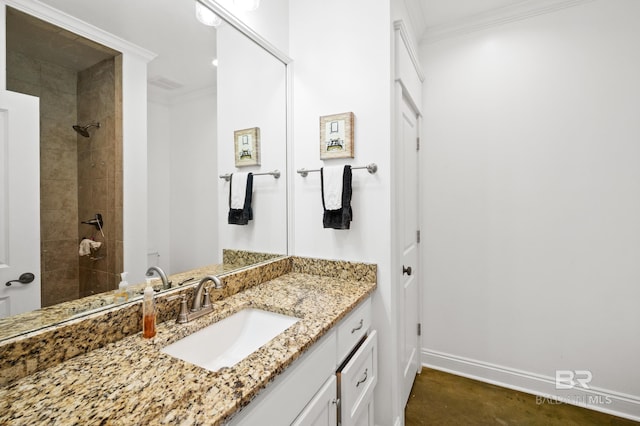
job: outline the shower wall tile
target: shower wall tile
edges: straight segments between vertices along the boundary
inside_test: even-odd
[[[78,174],[79,180],[78,191],[79,209],[82,214],[102,213],[105,225],[103,231],[106,236],[99,235],[96,239],[104,241],[102,254],[106,258],[89,263],[81,261],[81,283],[87,276],[91,285],[81,284],[81,293],[86,294],[96,291],[113,289],[117,286],[122,260],[122,250],[118,251],[116,241],[122,239],[121,227],[116,226],[116,217],[122,214],[122,208],[115,205],[118,198],[116,192],[116,170],[122,165],[115,165],[117,148],[121,150],[121,139],[116,138],[116,126],[121,126],[121,120],[116,125],[115,110],[116,91],[115,84],[115,60],[107,60],[79,73],[77,89],[78,109],[78,120],[85,122],[100,122],[101,127],[93,130],[89,143],[78,147]]]
[[[76,152],[78,143],[77,133],[72,128],[72,126],[76,121],[75,117],[66,122],[62,123],[52,120],[46,118],[41,120],[40,134],[41,136],[41,144],[45,146],[48,149],[55,149]]]
[[[71,269],[63,269],[42,273],[43,281],[47,283],[47,285],[43,286],[42,299],[42,303],[43,307],[48,306],[66,301],[77,299],[79,295],[78,280],[78,267]]]
[[[98,211],[105,211],[108,207],[112,207],[108,203],[108,196],[107,192],[108,188],[107,182],[109,181],[105,178],[103,179],[95,179],[91,181],[91,196],[90,205]]]
[[[43,147],[40,152],[40,174],[41,172],[40,178],[45,180],[52,179],[58,179],[72,181],[76,181],[78,173],[77,168],[77,155],[76,151],[45,148]]]
[[[43,88],[55,93],[64,93],[74,95],[75,97],[77,88],[77,73],[73,70],[49,63],[45,62],[41,62],[41,84]]]
[[[77,214],[76,212],[70,212],[59,210],[51,210],[41,209],[41,238],[43,241],[58,240],[73,239],[79,242],[77,225],[78,221]],[[74,217],[73,222],[68,218]]]
[[[50,210],[64,210],[75,211],[78,205],[78,201],[73,190],[76,188],[76,181],[71,179],[66,180],[60,179],[48,179],[41,181],[40,190],[41,188],[41,209]]]
[[[17,80],[35,85],[39,87],[41,86],[40,76],[41,66],[41,62],[34,59],[21,53],[12,51],[7,51],[6,60],[7,78]]]
[[[78,268],[79,248],[79,242],[75,239],[71,239],[67,240],[53,240],[43,241],[42,246],[43,272],[47,272],[61,269],[65,269],[69,270]]]
[[[63,126],[71,126],[76,123],[76,117],[77,113],[76,106],[76,95],[72,94],[54,91],[43,87],[41,91],[40,104],[40,112],[41,118],[48,118],[53,120]]]
[[[101,293],[112,289],[110,274],[104,272],[91,269],[80,268],[80,296],[83,297],[93,294]]]
[[[111,160],[110,151],[108,146],[104,146],[97,149],[91,151],[92,165],[91,173],[90,177],[93,179],[101,179],[107,177],[107,172],[108,164]]]
[[[7,88],[8,90],[33,96],[40,97],[41,88],[39,85],[23,81],[18,79],[12,78],[7,78]]]

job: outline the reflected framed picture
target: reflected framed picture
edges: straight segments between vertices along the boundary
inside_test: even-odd
[[[351,111],[345,113],[323,116],[320,117],[320,159],[345,158],[354,158],[354,115]]]
[[[235,155],[235,166],[238,167],[260,165],[260,129],[257,127],[234,131]]]

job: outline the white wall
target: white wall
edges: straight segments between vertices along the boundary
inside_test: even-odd
[[[169,204],[171,193],[171,112],[170,105],[166,103],[149,101],[148,106],[148,190],[147,194],[148,202],[148,252],[147,266],[160,266],[165,272],[169,273],[171,265],[171,211]]]
[[[217,156],[216,95],[214,91],[206,91],[188,98],[176,101],[171,107],[171,195],[168,206],[171,210],[171,270],[175,272],[184,271],[222,261],[218,243],[218,205],[220,198],[217,189],[218,181]]]
[[[353,171],[353,220],[350,230],[323,229],[319,172],[304,178],[297,174],[293,176],[295,188],[292,199],[294,206],[294,255],[369,262],[378,264],[378,289],[374,295],[374,327],[380,332],[379,360],[380,374],[375,396],[376,424],[391,426],[398,414],[393,402],[397,397],[392,390],[395,379],[392,367],[395,350],[392,344],[391,319],[390,245],[391,241],[390,204],[390,147],[391,130],[390,91],[391,19],[389,2],[371,2],[364,0],[346,2],[335,0],[320,2],[305,0],[295,0],[290,5],[290,37],[291,55],[294,59],[293,128],[294,168],[316,169],[325,165],[351,164],[359,167],[375,161],[379,166],[378,174],[372,175],[363,170]],[[355,158],[326,161],[319,160],[319,116],[349,111],[355,113]]]
[[[158,252],[160,257],[149,256],[149,266],[158,263],[168,273],[175,273],[222,261],[218,243],[218,212],[216,132],[216,94],[213,90],[203,91],[167,103],[149,102],[148,116],[149,128],[149,223],[148,252]]]
[[[424,320],[423,351],[427,364],[535,391],[559,394],[553,382],[557,369],[590,370],[594,376],[590,385],[613,399],[612,404],[596,404],[594,408],[617,411],[640,420],[640,307],[640,143],[640,26],[640,2],[633,0],[601,0],[421,47],[423,66],[427,75],[424,93],[425,128],[422,161]],[[562,395],[569,397],[580,392],[573,388]]]
[[[228,223],[230,182],[218,178],[217,188],[219,203],[219,225],[220,247],[224,249],[239,249],[282,254],[287,254],[287,173],[286,66],[236,30],[227,26],[221,26],[218,31],[218,100],[220,107],[218,117],[218,165],[220,174],[239,172],[263,173],[278,170],[282,173],[279,179],[266,175],[254,176],[252,205],[253,219],[246,225],[233,225]],[[260,128],[260,166],[235,167],[234,142],[234,131],[254,127]]]
[[[229,11],[245,24],[270,43],[283,52],[288,52],[289,48],[289,36],[288,32],[289,12],[289,0],[265,0],[260,2],[259,8],[254,11],[245,11],[235,6],[233,0],[213,0]]]

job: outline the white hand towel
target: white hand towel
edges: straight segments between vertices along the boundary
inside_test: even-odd
[[[79,248],[79,256],[83,256],[91,254],[91,250],[96,250],[101,247],[99,246],[103,243],[84,238],[80,243]]]
[[[329,167],[323,167],[322,177],[323,179],[323,189],[324,205],[326,210],[337,210],[342,208],[343,178],[344,166],[331,166]]]
[[[230,209],[243,209],[245,202],[248,173],[240,172],[238,173],[233,173],[231,181],[231,190]]]

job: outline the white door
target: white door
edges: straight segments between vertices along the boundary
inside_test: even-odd
[[[403,95],[399,110],[399,140],[401,152],[398,152],[399,188],[399,207],[398,218],[400,222],[398,226],[400,257],[403,266],[396,271],[401,288],[398,294],[399,332],[399,357],[401,377],[401,398],[402,407],[406,406],[415,377],[420,365],[419,360],[419,341],[418,334],[419,312],[419,275],[418,212],[418,120],[416,112]]]
[[[39,200],[40,196],[39,171],[39,99],[31,96],[0,90],[0,318],[40,308],[40,221]],[[29,274],[33,274],[33,281],[27,282],[30,278]],[[21,278],[23,282],[13,281]]]

